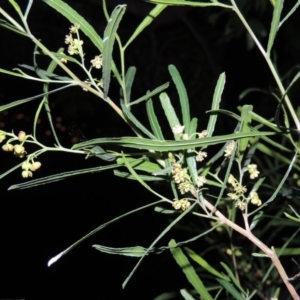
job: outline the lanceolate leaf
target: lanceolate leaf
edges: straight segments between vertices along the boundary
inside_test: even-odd
[[[120,22],[124,14],[126,9],[126,5],[118,5],[114,10],[112,13],[110,18],[109,18],[107,26],[104,32],[103,45],[103,53],[102,51],[103,59],[103,69],[102,67],[103,75],[103,88],[105,97],[106,99],[110,83],[110,77],[112,65],[112,59],[113,45],[117,34],[117,30]]]
[[[276,0],[275,3],[273,14],[273,15],[269,37],[267,48],[267,53],[270,54],[272,47],[273,46],[277,31],[278,31],[279,27],[281,13],[283,8],[283,4],[284,0]]]
[[[242,138],[252,137],[259,136],[274,135],[277,133],[271,132],[260,132],[254,132],[236,133],[225,135],[191,140],[169,141],[163,141],[153,140],[135,137],[113,138],[100,138],[87,141],[82,143],[76,144],[71,148],[76,149],[81,149],[86,148],[97,145],[109,144],[113,144],[118,145],[124,147],[147,150],[162,151],[160,152],[183,150],[191,148],[195,148],[223,143],[228,141],[241,139]]]
[[[180,101],[181,107],[183,124],[185,127],[185,132],[189,132],[190,122],[190,113],[188,96],[184,84],[178,71],[174,65],[169,65],[169,71],[172,77],[173,81],[176,86]]]

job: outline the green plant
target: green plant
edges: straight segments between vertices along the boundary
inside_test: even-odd
[[[284,284],[294,299],[300,299],[290,279],[286,273],[279,259],[280,255],[294,255],[299,253],[297,242],[293,241],[299,229],[276,249],[272,245],[266,246],[274,240],[267,234],[275,228],[278,235],[284,226],[295,226],[299,220],[297,204],[290,206],[280,206],[275,200],[286,186],[286,181],[292,180],[291,171],[300,169],[297,157],[299,149],[298,140],[300,125],[298,114],[289,97],[289,90],[299,78],[298,72],[285,88],[272,58],[272,50],[277,32],[299,6],[299,0],[282,20],[283,0],[272,1],[269,5],[273,12],[273,16],[266,50],[256,37],[234,0],[230,0],[227,4],[212,0],[208,2],[199,2],[175,0],[150,0],[155,6],[150,15],[145,18],[124,45],[117,33],[127,5],[118,5],[109,16],[104,0],[102,9],[108,21],[102,39],[91,25],[74,10],[61,0],[43,0],[50,6],[62,14],[73,24],[65,40],[68,47],[66,55],[61,48],[56,52],[49,51],[31,32],[27,20],[32,4],[30,0],[24,13],[14,0],[9,0],[21,19],[21,25],[0,7],[0,14],[5,18],[0,20],[2,26],[28,38],[36,45],[34,56],[34,66],[22,65],[23,69],[36,72],[37,77],[30,76],[21,69],[11,71],[0,69],[2,73],[44,83],[44,94],[2,105],[0,112],[42,97],[36,111],[33,124],[33,133],[29,135],[24,132],[17,134],[0,131],[0,141],[5,142],[2,149],[26,160],[2,174],[0,178],[21,167],[23,178],[31,177],[42,164],[35,160],[46,151],[61,151],[97,157],[109,163],[104,166],[58,174],[11,186],[10,189],[22,189],[56,181],[79,174],[113,169],[116,176],[137,181],[155,197],[156,201],[131,211],[98,227],[49,261],[49,266],[89,237],[112,223],[148,207],[154,206],[156,212],[174,216],[169,225],[148,247],[110,248],[100,245],[93,245],[98,250],[106,253],[140,257],[139,261],[124,283],[123,288],[147,254],[169,250],[193,287],[192,291],[181,290],[181,295],[186,299],[193,299],[191,294],[199,294],[204,300],[232,295],[236,299],[250,299],[257,295],[263,297],[278,297],[280,284]],[[136,71],[134,67],[126,68],[125,52],[135,39],[168,5],[188,5],[198,7],[217,7],[230,10],[236,14],[262,54],[277,85],[278,91],[273,92],[274,100],[278,102],[278,108],[274,119],[269,120],[255,113],[251,104],[239,107],[240,115],[219,108],[226,79],[225,73],[220,74],[212,100],[209,120],[206,127],[199,131],[197,127],[197,118],[191,116],[187,92],[179,73],[174,65],[169,65],[169,72],[178,92],[182,117],[178,116],[167,93],[168,82],[134,100],[130,97]],[[134,137],[98,138],[76,144],[70,149],[62,146],[55,132],[48,100],[51,94],[72,86],[78,86],[106,102],[135,133]],[[196,227],[197,235],[178,243],[171,239],[169,246],[157,247],[157,242],[188,215],[193,216],[203,227]],[[56,144],[49,148],[38,141],[36,131],[37,122],[42,109],[46,110]],[[165,132],[156,116],[152,98],[158,95],[174,138],[166,141]],[[224,114],[236,121],[236,128],[233,133],[214,136],[218,114]],[[188,248],[184,248],[186,255],[179,247],[205,236],[211,245],[200,254]],[[255,152],[259,151],[274,171],[285,166],[284,176],[258,177],[262,169],[261,156]],[[145,104],[151,131],[139,121],[131,111],[133,105]],[[120,105],[108,97],[112,72],[121,90]],[[90,63],[85,61],[83,32],[98,51]],[[150,184],[158,180],[167,184],[174,195],[172,199],[160,194]],[[217,252],[221,260],[222,271],[218,271],[219,263],[214,265],[203,258],[206,252]],[[52,59],[47,70],[41,69],[37,62],[40,55]],[[70,69],[70,63],[79,66],[87,76],[82,80]],[[236,242],[247,239],[252,243],[251,250],[239,249]],[[226,234],[229,244],[221,248],[217,240],[218,234]],[[39,148],[32,153],[26,154],[25,143],[33,143]],[[113,61],[113,50],[116,46],[119,50],[120,66]],[[202,267],[196,271],[186,256]],[[58,66],[65,72],[64,76],[53,73]],[[63,84],[61,88],[50,90],[50,84]],[[280,114],[284,112],[284,127],[279,124]],[[269,222],[264,222],[272,214],[277,217]],[[120,151],[103,150],[117,146]],[[237,221],[240,214],[243,219],[243,226]],[[297,129],[292,131],[290,118]],[[278,139],[285,136],[284,146]],[[200,279],[203,274],[208,277],[207,281]],[[242,96],[248,95],[252,90],[247,90]],[[265,263],[268,256],[273,263]],[[234,232],[239,233],[239,238],[235,237]],[[272,163],[268,156],[275,158]]]

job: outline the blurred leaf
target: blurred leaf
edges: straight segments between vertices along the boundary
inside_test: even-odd
[[[188,259],[180,248],[170,248],[172,254],[177,263],[182,270],[182,271],[186,276],[188,280],[193,287],[198,292],[202,299],[207,300],[213,300],[212,296],[210,294],[197,274],[195,270],[191,264],[190,263]],[[171,240],[169,243],[170,247],[176,245],[176,244],[175,240]]]
[[[229,277],[237,288],[244,294],[246,294],[246,293],[240,284],[240,283],[236,278],[236,277],[232,271],[224,262],[220,262],[220,263],[226,271]],[[225,288],[224,282],[228,282],[222,280],[222,284]],[[232,288],[228,285],[225,287],[230,289]],[[216,279],[220,282],[221,284],[220,279]],[[229,289],[228,291],[230,292]],[[244,299],[243,297],[242,299]]]
[[[185,251],[189,256],[191,258],[196,262],[203,268],[216,277],[218,277],[225,280],[230,280],[227,276],[219,272],[214,268],[205,260],[198,254],[186,247],[184,249]]]
[[[268,55],[270,55],[271,50],[274,43],[275,38],[279,27],[280,18],[283,7],[284,0],[276,0],[273,12],[273,15],[269,37],[268,41],[267,50]]]
[[[264,213],[262,212],[264,211],[259,211],[258,214],[255,215],[250,225],[250,231],[252,231],[256,226],[262,217]]]
[[[238,290],[236,290],[234,286],[229,282],[228,281],[216,278],[216,279],[224,288],[227,291],[235,298],[233,299],[239,300],[243,300],[245,299]],[[245,296],[245,293],[244,294]]]

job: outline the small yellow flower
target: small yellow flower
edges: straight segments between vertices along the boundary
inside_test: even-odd
[[[32,177],[32,172],[27,170],[24,170],[22,173],[22,177],[25,178]]]
[[[172,205],[176,210],[179,210],[181,208],[181,204],[180,200],[175,200]]]
[[[182,134],[184,130],[184,126],[182,126],[179,124],[175,125],[172,129],[172,132],[175,134]]]
[[[206,178],[203,176],[198,176],[197,179],[197,186],[199,187],[201,187],[205,184],[203,183],[206,183]]]
[[[71,34],[67,35],[65,37],[65,44],[72,44],[73,42],[73,38]]]
[[[24,131],[20,131],[18,134],[18,139],[21,143],[22,142],[26,139],[26,133]]]
[[[208,133],[208,131],[206,130],[204,130],[200,133],[198,133],[198,137],[201,138],[207,137]]]
[[[35,171],[41,167],[41,163],[36,161],[36,163],[35,161],[32,165],[31,163],[30,169],[31,171]]]
[[[247,169],[250,174],[250,178],[253,179],[257,177],[258,177],[259,173],[260,173],[257,169],[257,165],[255,164],[249,164],[247,167]]]
[[[29,170],[31,167],[31,163],[27,161],[25,161],[22,165],[22,169],[25,170]]]
[[[10,152],[14,150],[14,146],[11,144],[6,144],[2,146],[2,149],[7,152]]]
[[[80,24],[74,23],[70,28],[70,33],[77,33],[80,27]]]
[[[100,69],[102,66],[102,55],[98,55],[100,56],[95,56],[95,57],[92,61],[91,59],[92,66],[96,68],[96,69]]]
[[[190,138],[190,136],[189,135],[185,133],[186,134],[182,134],[181,139],[184,140],[189,140]]]
[[[225,153],[224,156],[226,157],[230,157],[234,149],[235,145],[235,141],[231,141],[227,143],[225,148],[225,152],[224,150]]]
[[[196,157],[196,161],[200,162],[204,160],[207,156],[207,152],[199,151]]]
[[[249,196],[250,196],[250,200],[252,204],[259,206],[262,204],[262,201],[260,200],[258,195],[257,192],[251,192]]]
[[[193,189],[193,185],[188,181],[186,181],[181,183],[180,183],[178,187],[182,195],[183,194],[184,194],[188,192],[192,189]]]
[[[25,153],[25,148],[22,146],[17,144],[17,145],[14,146],[14,154],[19,157],[21,158],[24,157],[24,156],[26,152]]]

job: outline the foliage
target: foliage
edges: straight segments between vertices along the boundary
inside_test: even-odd
[[[12,71],[0,69],[2,73],[43,83],[43,94],[19,100],[0,106],[0,112],[41,98],[35,112],[32,135],[21,131],[18,135],[1,130],[0,137],[4,151],[13,153],[23,161],[2,174],[0,178],[20,168],[23,178],[31,177],[42,165],[37,159],[41,154],[51,151],[66,152],[100,158],[106,165],[99,167],[56,174],[13,185],[9,189],[24,189],[64,179],[76,175],[113,169],[116,176],[136,181],[152,194],[153,202],[138,208],[101,225],[49,261],[49,266],[80,244],[84,240],[116,221],[150,207],[155,207],[155,212],[172,216],[172,221],[148,247],[112,248],[94,244],[94,248],[105,253],[139,257],[138,263],[123,283],[124,288],[146,255],[156,254],[169,250],[190,283],[190,290],[179,290],[183,299],[193,299],[199,295],[204,299],[250,299],[257,295],[263,298],[273,299],[278,298],[283,284],[294,299],[300,299],[292,282],[298,275],[289,278],[279,259],[283,255],[299,255],[299,246],[297,240],[299,218],[299,201],[293,201],[291,205],[283,204],[279,197],[289,197],[298,200],[297,190],[293,188],[299,167],[298,157],[300,124],[297,111],[289,97],[289,91],[299,77],[298,72],[285,88],[272,56],[277,33],[299,7],[299,1],[283,16],[284,0],[271,1],[267,7],[273,14],[266,46],[262,44],[252,29],[234,0],[224,3],[214,0],[204,2],[177,0],[148,0],[155,5],[150,15],[143,20],[124,45],[118,34],[127,5],[118,5],[110,15],[103,0],[103,10],[107,20],[107,25],[102,38],[81,15],[61,0],[43,0],[51,7],[68,19],[73,24],[64,42],[68,45],[67,54],[62,48],[55,52],[48,49],[31,32],[27,20],[33,1],[29,1],[24,13],[15,0],[8,0],[19,15],[20,23],[0,7],[0,25],[31,40],[35,45],[34,66],[22,65]],[[251,104],[239,107],[240,115],[219,108],[226,81],[226,73],[220,73],[212,98],[207,127],[197,130],[198,118],[191,114],[188,92],[175,65],[169,65],[170,76],[178,92],[181,116],[175,111],[174,99],[170,99],[167,92],[170,83],[165,83],[135,99],[131,98],[136,70],[133,66],[127,67],[125,59],[126,50],[151,22],[170,5],[184,5],[203,8],[212,7],[231,11],[237,16],[265,60],[277,85],[271,93],[278,107],[273,119],[268,119],[254,112]],[[133,131],[135,135],[130,137],[96,138],[75,144],[71,149],[63,147],[56,133],[49,104],[51,94],[76,85],[108,104]],[[172,240],[165,246],[158,246],[158,242],[174,227],[181,225],[186,232],[192,229],[183,222],[189,215],[198,223],[195,236],[179,242]],[[46,111],[55,141],[53,148],[43,144],[37,139],[36,127],[42,110]],[[218,117],[222,113],[236,122],[235,132],[220,135],[215,134]],[[132,113],[133,105],[145,105],[150,130]],[[155,112],[155,102],[158,96],[170,128],[163,127]],[[94,45],[97,55],[89,62],[85,61],[84,45],[87,38]],[[111,81],[114,77],[120,87],[120,100],[112,100],[109,96]],[[164,182],[173,194],[172,199],[156,191],[152,182]],[[201,238],[209,245],[204,250],[192,250],[185,245]],[[38,62],[40,56],[50,58],[48,69],[40,68]],[[293,234],[283,241],[276,239],[288,226]],[[71,70],[74,65],[80,66],[86,77],[82,80]],[[31,143],[39,149],[27,154],[25,147]],[[116,64],[114,49],[118,48],[120,63]],[[172,131],[173,140],[165,140],[168,131]],[[245,97],[256,89],[249,89],[240,96]],[[57,68],[62,69],[66,74],[55,73]],[[211,260],[209,254],[215,255],[219,260]],[[50,89],[54,84],[60,84],[60,88]],[[277,247],[268,247],[275,242]],[[244,221],[240,225],[239,216]],[[247,242],[250,247],[242,247]],[[283,118],[284,126],[279,123]],[[28,72],[35,72],[34,77]]]

